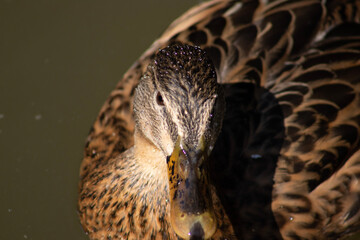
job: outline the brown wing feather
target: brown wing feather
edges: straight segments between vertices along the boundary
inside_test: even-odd
[[[308,239],[336,239],[360,228],[359,189],[357,183],[360,171],[357,166],[360,162],[359,156],[360,121],[360,51],[359,24],[349,23],[343,23],[332,28],[319,40],[314,42],[299,58],[289,62],[287,68],[276,80],[271,89],[279,101],[285,115],[286,137],[279,159],[275,177],[274,195],[272,206],[274,212],[280,225],[283,237],[291,239],[297,237]]]

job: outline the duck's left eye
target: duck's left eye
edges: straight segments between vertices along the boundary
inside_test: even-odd
[[[157,92],[156,99],[156,103],[160,106],[164,106],[165,105],[163,99],[163,98],[160,93],[161,92]]]

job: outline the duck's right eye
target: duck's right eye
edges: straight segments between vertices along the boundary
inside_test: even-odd
[[[156,99],[156,103],[160,106],[164,106],[165,105],[163,99],[163,98],[160,93],[161,92],[157,92]]]

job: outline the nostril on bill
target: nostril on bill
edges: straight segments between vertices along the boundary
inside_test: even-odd
[[[203,240],[205,234],[201,224],[198,222],[196,222],[192,227],[190,230],[190,240]]]

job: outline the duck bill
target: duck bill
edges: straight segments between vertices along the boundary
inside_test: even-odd
[[[167,158],[170,194],[170,220],[172,227],[178,236],[184,239],[208,239],[216,232],[216,221],[214,213],[208,184],[206,171],[201,167],[206,159],[206,151],[204,142],[202,139],[197,148],[184,147],[181,143],[181,139],[179,136],[171,156]]]

